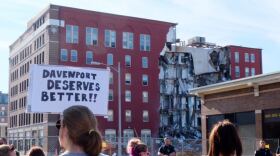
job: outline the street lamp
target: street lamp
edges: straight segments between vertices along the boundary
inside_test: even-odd
[[[120,62],[118,62],[118,67],[117,69],[107,64],[100,62],[92,61],[91,64],[94,65],[103,65],[110,68],[116,72],[118,73],[118,156],[121,156],[122,154],[122,148],[121,133],[122,129],[121,127],[122,123],[121,108],[121,77]]]

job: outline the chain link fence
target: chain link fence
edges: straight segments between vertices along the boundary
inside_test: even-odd
[[[50,136],[48,137],[40,137],[36,138],[32,137],[12,137],[7,138],[8,144],[13,144],[18,152],[19,151],[21,156],[28,154],[29,149],[33,146],[38,146],[42,147],[44,151],[47,156],[55,156],[59,155],[62,151],[59,145],[58,136]],[[172,139],[172,143],[176,150],[177,156],[202,156],[202,139],[184,139],[186,140]],[[254,151],[258,149],[259,140],[254,138],[242,138],[243,154],[245,156],[254,156]],[[163,143],[163,138],[140,138],[143,142],[147,144],[150,152],[152,156],[156,156],[159,148]],[[105,139],[104,144],[103,153],[111,156],[118,153],[118,138]],[[265,139],[267,148],[274,154],[276,150],[279,145],[279,139]],[[127,143],[130,138],[122,138],[121,140],[122,152],[122,156],[127,156],[126,149]]]

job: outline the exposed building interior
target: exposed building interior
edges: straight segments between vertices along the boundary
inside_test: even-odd
[[[171,34],[175,34],[175,28],[172,28],[167,35],[167,41],[160,55],[159,61],[160,75],[159,73],[160,91],[160,126],[159,135],[160,137],[171,136],[180,141],[188,139],[201,139],[201,122],[200,117],[201,107],[200,98],[189,94],[189,89],[225,81],[230,80],[230,53],[226,47],[221,47],[214,44],[205,42],[205,37],[195,37],[189,40],[187,44],[176,39],[175,35],[169,35]]]

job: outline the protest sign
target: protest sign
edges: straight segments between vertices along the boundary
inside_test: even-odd
[[[61,112],[70,106],[75,105],[83,105],[88,107],[92,110],[94,114],[105,115],[107,114],[108,106],[109,75],[110,72],[109,69],[89,68],[76,67],[64,66],[42,65],[32,64],[30,70],[30,75],[28,92],[27,107],[27,112]]]

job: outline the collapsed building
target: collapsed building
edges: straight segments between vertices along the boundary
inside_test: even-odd
[[[160,75],[159,73],[160,91],[160,124],[159,135],[160,137],[169,136],[180,139],[201,139],[201,119],[200,115],[201,109],[200,98],[189,94],[189,90],[193,88],[207,85],[230,80],[231,79],[230,72],[230,53],[227,47],[221,47],[214,44],[205,42],[205,37],[195,37],[189,40],[187,45],[186,43],[178,41],[173,35],[173,39],[167,41],[160,55],[159,61]]]

